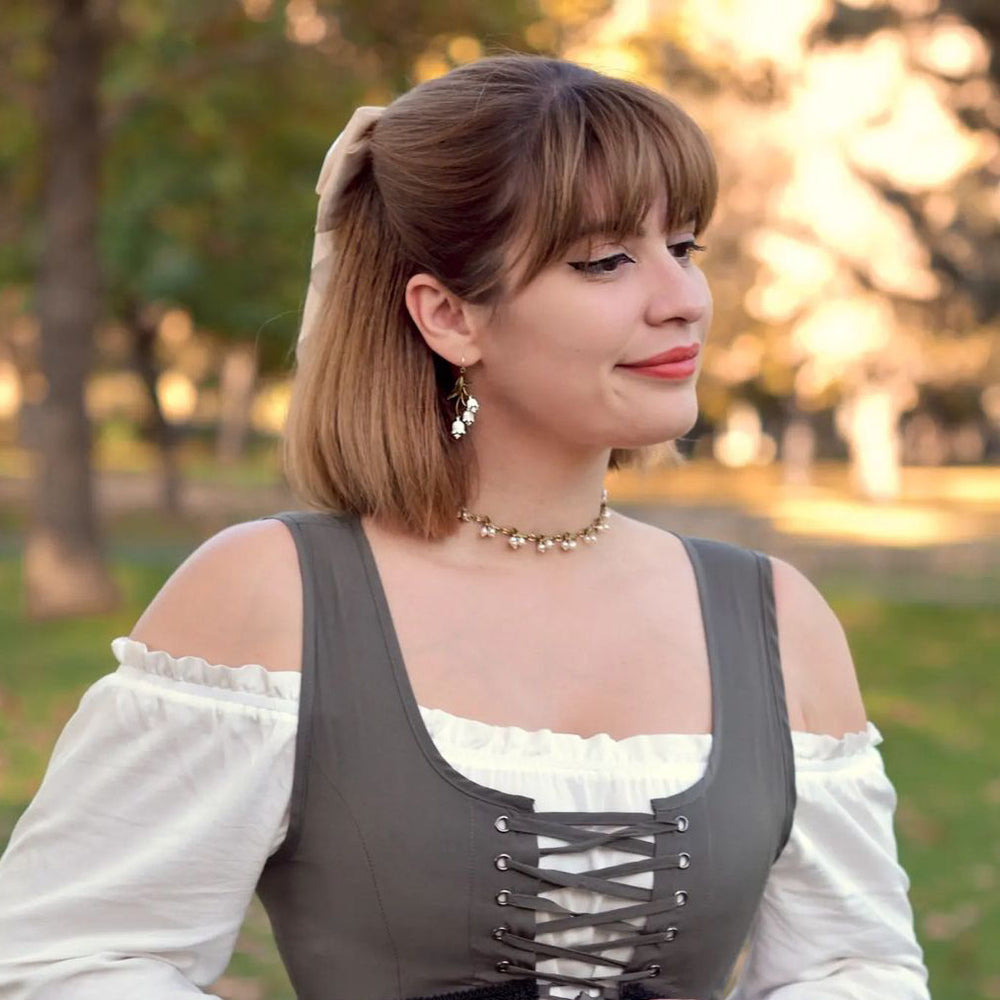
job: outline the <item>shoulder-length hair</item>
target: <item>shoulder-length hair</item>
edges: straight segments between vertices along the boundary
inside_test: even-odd
[[[596,229],[620,238],[638,231],[655,198],[666,191],[669,229],[705,228],[714,208],[717,186],[715,161],[703,132],[677,105],[652,89],[559,59],[511,53],[477,60],[418,86],[393,101],[371,127],[369,149],[358,175],[345,188],[331,220],[339,258],[296,372],[284,435],[284,471],[298,498],[313,508],[367,515],[427,540],[450,536],[475,482],[474,452],[449,434],[453,415],[445,399],[453,387],[457,369],[427,347],[403,301],[406,283],[415,273],[428,272],[468,303],[494,306],[522,288],[580,239]],[[641,448],[612,448],[608,468],[647,464],[652,454],[681,460],[673,442]]]

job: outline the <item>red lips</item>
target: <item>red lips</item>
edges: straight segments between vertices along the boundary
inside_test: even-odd
[[[700,348],[699,344],[680,346],[639,361],[623,365],[623,367],[645,367],[689,360],[697,356]]]

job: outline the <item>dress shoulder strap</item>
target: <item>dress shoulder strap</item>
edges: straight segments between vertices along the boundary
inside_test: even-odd
[[[284,842],[269,860],[269,865],[294,855],[302,832],[309,780],[312,771],[317,712],[323,712],[337,688],[343,688],[342,677],[330,675],[348,667],[353,661],[334,652],[348,631],[344,626],[345,617],[360,629],[371,624],[352,614],[352,608],[363,590],[362,577],[357,568],[356,546],[350,531],[350,515],[310,510],[286,510],[259,518],[279,520],[289,529],[296,547],[302,586],[303,620],[301,674],[295,758],[288,830]]]
[[[779,647],[772,563],[766,554],[725,541],[679,535],[691,559],[698,583],[709,659],[715,666],[713,677],[722,687],[712,702],[722,715],[716,734],[730,750],[737,749],[737,760],[752,747],[759,747],[779,766],[784,809],[778,854],[783,848],[790,834],[796,798],[793,745]]]

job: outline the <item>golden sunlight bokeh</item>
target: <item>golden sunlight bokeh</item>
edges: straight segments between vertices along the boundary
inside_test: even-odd
[[[999,405],[984,389],[982,413],[991,423],[945,426],[921,407],[928,388],[941,392],[966,384],[1000,384],[1000,337],[996,325],[977,326],[971,307],[961,305],[960,277],[944,280],[932,257],[936,241],[970,275],[980,270],[975,242],[950,233],[968,207],[960,198],[971,177],[1000,163],[998,129],[974,128],[955,108],[970,105],[1000,123],[1000,95],[989,76],[990,48],[981,33],[951,14],[936,15],[938,0],[890,0],[897,13],[880,28],[830,41],[818,41],[828,19],[873,6],[859,0],[838,7],[830,0],[691,0],[618,0],[561,54],[599,69],[639,80],[673,95],[709,131],[722,171],[721,204],[707,239],[733,240],[743,257],[727,262],[745,276],[741,298],[734,304],[719,296],[740,286],[723,271],[713,271],[718,315],[703,367],[702,412],[713,415],[712,456],[721,466],[748,469],[775,461],[794,440],[776,440],[753,402],[740,396],[743,386],[790,386],[788,405],[801,416],[833,409],[834,427],[846,446],[854,500],[819,499],[807,492],[785,500],[772,514],[783,530],[855,537],[892,545],[967,540],[983,525],[938,509],[908,504],[906,460],[976,462],[1000,426]],[[1000,185],[986,186],[977,204],[983,236],[995,239],[1000,229]],[[632,476],[618,476],[616,488],[636,497],[646,490]],[[808,455],[816,445],[811,431],[802,447]]]

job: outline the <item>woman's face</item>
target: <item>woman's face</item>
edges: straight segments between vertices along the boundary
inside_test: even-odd
[[[586,238],[536,276],[522,291],[506,299],[486,324],[479,339],[482,362],[469,372],[473,392],[481,401],[481,416],[505,422],[507,431],[517,428],[577,448],[638,447],[679,437],[691,429],[697,418],[696,380],[713,307],[705,277],[692,258],[696,244],[692,228],[664,233],[665,201],[662,197],[650,210],[643,224],[643,234],[618,241],[600,234],[595,237],[589,257]],[[693,362],[657,368],[632,367],[671,349],[697,347]]]

